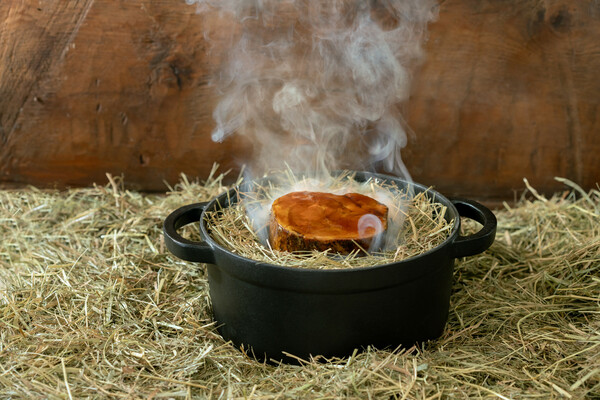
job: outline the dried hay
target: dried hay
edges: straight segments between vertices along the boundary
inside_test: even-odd
[[[279,398],[535,398],[600,398],[600,191],[585,193],[571,182],[563,181],[572,189],[548,199],[529,189],[531,195],[497,212],[500,227],[496,243],[486,253],[457,262],[449,321],[442,337],[419,348],[391,351],[369,348],[346,359],[336,359],[326,363],[307,360],[300,366],[259,364],[221,339],[212,321],[204,267],[176,259],[165,250],[161,235],[161,223],[168,213],[182,205],[212,198],[225,189],[219,176],[202,185],[184,180],[165,196],[145,195],[123,189],[119,180],[111,178],[108,186],[66,191],[14,190],[0,191],[0,398]]]
[[[207,213],[207,223],[212,237],[216,243],[234,253],[253,260],[284,266],[309,269],[340,269],[369,267],[401,261],[424,253],[443,243],[450,235],[454,226],[454,219],[445,220],[446,206],[431,199],[429,191],[421,192],[413,195],[395,185],[376,180],[369,180],[365,183],[358,183],[352,175],[343,174],[329,183],[325,190],[336,193],[358,192],[374,198],[385,197],[389,206],[388,219],[397,229],[387,229],[391,237],[387,239],[393,244],[389,250],[381,250],[372,252],[356,251],[346,255],[333,254],[329,251],[305,251],[289,252],[272,249],[268,243],[263,244],[246,212],[248,208],[256,207],[262,210],[270,210],[272,201],[281,194],[276,187],[261,187],[250,193],[240,192],[237,196],[245,199],[225,209]],[[304,180],[285,179],[284,187],[295,185],[311,185]],[[258,230],[265,227],[258,226]]]

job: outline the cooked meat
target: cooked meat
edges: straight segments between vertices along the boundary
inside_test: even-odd
[[[275,200],[272,205],[269,232],[269,239],[271,246],[275,249],[286,251],[316,250],[323,251],[330,249],[336,253],[347,254],[356,249],[369,250],[374,238],[383,233],[387,228],[388,208],[370,197],[356,193],[337,195],[329,193],[304,191],[289,193]]]

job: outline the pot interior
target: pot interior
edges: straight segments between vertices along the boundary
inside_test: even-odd
[[[420,257],[432,252],[450,241],[457,235],[460,223],[460,217],[455,207],[451,201],[436,191],[421,184],[410,182],[394,177],[386,175],[359,171],[352,173],[355,181],[363,183],[366,182],[376,182],[396,185],[400,190],[411,191],[416,195],[423,192],[430,202],[441,204],[444,215],[442,216],[446,223],[451,224],[447,238],[435,248],[430,249],[415,256]],[[211,245],[218,247],[221,250],[229,253],[234,254],[228,246],[219,243],[213,238],[211,224],[206,215],[210,213],[222,214],[227,208],[237,205],[240,201],[249,199],[248,193],[254,193],[259,188],[279,185],[281,180],[286,178],[279,175],[273,175],[250,183],[242,184],[239,188],[235,188],[221,195],[210,203],[203,214],[201,228],[203,235]],[[437,207],[433,210],[435,218],[439,216]],[[382,263],[377,265],[373,265],[374,267],[389,264],[387,263]]]

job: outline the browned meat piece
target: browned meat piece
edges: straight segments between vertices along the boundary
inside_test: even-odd
[[[356,193],[350,193],[343,195],[337,195],[329,193],[304,191],[289,193],[275,200],[272,206],[269,230],[269,242],[274,249],[288,251],[315,250],[323,251],[330,249],[335,253],[347,254],[354,250],[360,249],[369,250],[374,238],[383,233],[387,228],[388,208],[370,197]]]

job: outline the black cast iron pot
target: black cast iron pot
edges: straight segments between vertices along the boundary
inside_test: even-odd
[[[496,218],[490,210],[475,201],[460,199],[448,199],[437,192],[418,184],[412,184],[416,193],[426,191],[429,198],[448,207],[445,218],[455,221],[449,238],[439,246],[423,254],[400,262],[365,268],[330,270],[299,269],[264,263],[241,257],[218,245],[211,237],[204,216],[204,212],[217,210],[239,201],[235,189],[207,203],[193,204],[179,208],[166,218],[163,229],[167,248],[180,259],[207,264],[209,287],[214,316],[222,336],[237,346],[242,345],[259,359],[294,361],[288,354],[306,359],[309,355],[348,356],[355,350],[371,345],[380,348],[408,346],[438,337],[442,334],[448,315],[454,262],[456,258],[474,255],[485,251],[494,241],[496,229]],[[194,242],[181,237],[176,230],[188,223],[198,223],[203,242]],[[460,217],[470,218],[484,225],[480,231],[468,236],[459,236]],[[403,187],[408,184],[400,179],[380,174],[358,173],[355,179],[361,182],[371,177]]]

